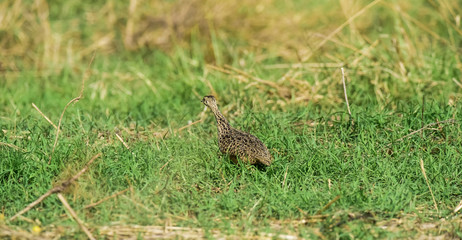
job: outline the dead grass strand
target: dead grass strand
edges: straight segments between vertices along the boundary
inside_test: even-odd
[[[27,151],[26,149],[21,149],[23,148],[18,147],[13,144],[8,143],[0,142],[0,146],[6,146],[14,149],[18,151],[24,152],[28,152]]]
[[[344,69],[342,66],[341,70],[342,74],[342,80],[344,93],[345,99],[346,104],[349,116],[350,116],[350,120],[352,120],[352,116],[348,100],[347,89],[346,90],[345,76]]]
[[[10,218],[10,222],[14,220],[19,216],[25,213],[41,202],[46,198],[52,194],[61,192],[71,185],[74,181],[78,179],[85,171],[87,171],[92,162],[103,154],[99,153],[98,153],[90,159],[90,161],[86,164],[84,168],[83,168],[75,175],[71,178],[59,185],[54,187],[23,209]]]
[[[309,60],[317,50],[318,50],[332,38],[336,35],[344,28],[349,25],[355,19],[363,14],[369,9],[374,6],[382,0],[374,0],[374,1],[370,3],[364,7],[342,24],[329,34],[319,43],[315,46],[309,54],[303,57],[302,56],[301,62],[305,62]]]
[[[437,125],[441,127],[440,124],[455,123],[456,123],[456,120],[454,119],[447,119],[449,120],[440,121],[428,124],[423,127],[408,134],[394,141],[394,142],[398,142],[410,137],[411,136],[420,132],[427,129],[430,129],[431,126]],[[391,143],[386,146],[390,146],[393,144]]]
[[[47,120],[57,131],[58,127],[44,114],[43,113],[33,102],[32,105],[37,111],[38,111],[41,116],[45,118],[45,120]]]
[[[423,159],[420,159],[420,165],[422,173],[425,179],[427,185],[431,194],[435,209],[438,211],[439,211],[436,200],[435,199],[434,195],[428,180],[425,169]]]
[[[82,229],[89,239],[93,240],[95,239],[92,234],[85,226],[83,222],[69,204],[66,199],[61,193],[57,193],[58,198],[59,198],[63,205],[69,212],[70,214],[73,218],[78,224],[81,229]]]
[[[116,197],[122,194],[123,194],[129,190],[130,190],[130,186],[129,188],[127,188],[123,190],[113,194],[110,196],[104,198],[96,202],[85,206],[84,209],[86,209],[94,207],[106,201]]]
[[[59,134],[61,129],[61,125],[64,114],[69,105],[80,100],[83,96],[84,91],[85,87],[85,82],[88,77],[89,77],[90,73],[90,68],[96,55],[96,53],[94,53],[91,58],[86,71],[83,77],[82,78],[82,83],[80,92],[78,97],[75,98],[68,102],[62,112],[59,120],[54,143],[53,146],[52,151],[50,155],[48,164],[52,163],[51,162],[52,157],[58,142]]]

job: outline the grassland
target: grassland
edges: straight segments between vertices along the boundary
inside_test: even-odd
[[[58,2],[8,0],[0,3],[0,160],[0,236],[7,238],[87,238],[57,195],[53,194],[12,222],[10,218],[46,192],[76,174],[94,155],[101,154],[63,194],[78,216],[96,238],[271,238],[370,239],[375,238],[462,237],[461,211],[454,212],[462,198],[461,62],[460,5],[449,1],[260,1],[138,1]],[[267,145],[276,160],[270,167],[236,166],[218,152],[214,116],[199,102],[203,95],[216,95],[223,112],[233,126],[256,135]],[[342,82],[341,67],[344,67],[351,117],[347,110]],[[81,94],[79,100],[66,105]]]

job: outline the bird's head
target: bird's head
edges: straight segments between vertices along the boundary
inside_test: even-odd
[[[208,107],[213,109],[216,108],[217,108],[217,104],[216,99],[214,96],[210,95],[206,96],[200,101],[204,104],[204,105]]]

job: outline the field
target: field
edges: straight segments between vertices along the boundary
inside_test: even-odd
[[[176,0],[84,1],[4,0],[0,7],[0,238],[15,239],[89,238],[102,239],[215,238],[238,239],[319,239],[462,238],[462,127],[461,31],[460,20],[461,5],[454,1],[395,0],[355,1],[351,0],[301,1],[294,0],[234,1]],[[200,101],[205,94],[217,97],[221,110],[233,127],[252,133],[265,143],[275,160],[271,166],[236,165],[218,150],[216,123],[212,113]],[[48,196],[20,215],[15,215],[48,191]]]

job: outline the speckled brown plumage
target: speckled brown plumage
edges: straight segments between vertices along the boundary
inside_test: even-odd
[[[268,166],[272,163],[272,158],[266,146],[256,137],[250,134],[231,127],[229,123],[219,110],[214,96],[205,96],[201,102],[212,110],[216,118],[218,133],[218,144],[221,152],[229,155],[234,162],[237,163],[236,157],[238,157],[244,162],[252,164],[262,164]]]

